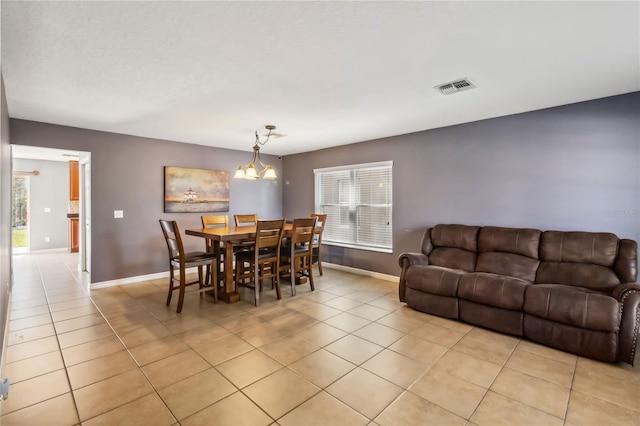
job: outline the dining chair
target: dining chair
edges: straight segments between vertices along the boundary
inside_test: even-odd
[[[210,273],[210,265],[207,265],[207,273],[205,279],[205,285],[208,285],[209,281],[209,276],[211,275],[214,281],[218,281],[222,276],[223,254],[221,242],[214,242],[209,239],[205,239],[205,246],[206,252],[215,254],[218,259],[218,267],[212,276]],[[228,215],[202,215],[201,220],[203,228],[228,227]]]
[[[240,226],[257,225],[258,218],[258,214],[245,214],[237,215],[239,214],[234,214],[234,219],[236,226]]]
[[[201,298],[202,292],[213,290],[214,296],[214,303],[217,303],[217,286],[205,287],[203,279],[203,266],[211,265],[214,271],[217,267],[216,261],[218,260],[214,254],[205,252],[191,252],[185,253],[179,229],[176,221],[159,220],[168,249],[170,270],[169,289],[166,306],[169,306],[172,297],[173,291],[179,290],[179,296],[177,309],[177,313],[181,313],[184,299],[185,289],[187,286],[198,284]],[[186,276],[186,268],[198,267],[198,280],[187,283]],[[175,270],[179,269],[179,277],[175,278]],[[173,284],[178,281],[177,285]]]
[[[243,214],[239,215],[234,213],[234,219],[236,226],[244,226],[257,225],[258,219],[258,214]],[[241,241],[233,241],[234,247],[234,252],[249,250],[253,249],[253,242]]]
[[[322,267],[322,237],[327,217],[327,214],[323,214],[311,213],[308,217],[316,217],[317,219],[315,227],[315,233],[314,238],[312,244],[312,263],[317,263],[320,276],[324,275],[323,274]]]
[[[277,298],[281,300],[281,293],[279,283],[279,271],[281,242],[284,230],[284,219],[278,219],[276,220],[258,220],[257,223],[253,249],[236,253],[236,264],[235,277],[236,287],[243,286],[253,288],[254,292],[254,300],[255,306],[259,306],[260,299],[259,294],[262,288],[262,284],[265,279],[271,278],[276,291]]]
[[[296,280],[306,276],[309,280],[311,291],[315,290],[312,271],[312,245],[317,217],[311,217],[309,218],[294,218],[293,221],[291,235],[288,239],[286,246],[281,247],[281,262],[280,267],[282,272],[282,276],[289,276],[291,281],[291,288],[292,296],[296,295]]]

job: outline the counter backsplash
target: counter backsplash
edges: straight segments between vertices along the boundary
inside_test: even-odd
[[[68,213],[70,214],[74,214],[79,213],[79,201],[69,201],[68,204]]]

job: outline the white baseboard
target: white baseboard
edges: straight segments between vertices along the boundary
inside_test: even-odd
[[[322,263],[323,267],[339,270],[356,274],[372,277],[384,280],[393,282],[398,281],[399,277],[397,276],[390,275],[361,269],[342,265],[329,263],[323,261]]]
[[[90,289],[96,289],[128,284],[132,284],[145,281],[165,278],[169,278],[169,271],[164,272],[123,278],[121,279],[93,283],[90,285]],[[323,262],[323,267],[329,268],[366,276],[394,282],[398,280],[398,276],[389,275],[341,265]],[[197,268],[187,269],[187,273],[197,272]]]

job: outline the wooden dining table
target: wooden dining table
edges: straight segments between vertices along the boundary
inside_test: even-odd
[[[239,301],[239,297],[238,293],[234,291],[234,276],[233,260],[234,256],[233,247],[235,243],[246,241],[254,241],[256,232],[256,225],[250,226],[234,226],[194,229],[189,229],[185,230],[186,235],[195,236],[211,240],[218,243],[222,242],[224,249],[223,277],[224,285],[224,289],[219,292],[219,298],[228,303],[234,303]],[[290,236],[292,228],[292,223],[285,223],[284,232],[285,237]]]

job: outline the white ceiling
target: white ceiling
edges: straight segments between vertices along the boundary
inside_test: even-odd
[[[2,65],[10,117],[14,118],[250,151],[256,129],[264,131],[264,124],[273,124],[288,137],[271,139],[262,152],[283,155],[501,116],[640,90],[640,2],[564,2],[321,2],[110,2],[2,1]],[[468,76],[478,88],[445,97],[433,89],[436,85]]]

